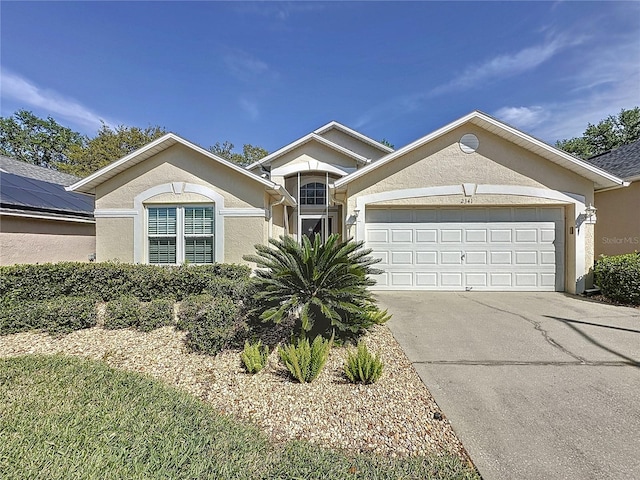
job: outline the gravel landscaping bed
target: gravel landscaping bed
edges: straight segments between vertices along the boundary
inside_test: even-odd
[[[22,333],[0,337],[0,356],[7,357],[28,354],[65,354],[100,359],[114,367],[148,374],[185,390],[212,404],[222,412],[255,423],[277,443],[293,439],[306,440],[323,446],[359,452],[374,452],[394,457],[399,456],[449,453],[469,460],[461,443],[387,327],[377,325],[364,339],[371,351],[380,354],[385,365],[383,376],[376,384],[364,386],[348,383],[341,372],[346,352],[344,348],[334,347],[325,368],[312,384],[298,384],[290,380],[276,353],[272,351],[267,367],[255,376],[244,373],[238,351],[226,351],[215,357],[188,353],[183,344],[185,333],[165,326],[148,334],[132,330],[106,330],[100,327],[77,331],[63,337],[53,337],[46,334]]]

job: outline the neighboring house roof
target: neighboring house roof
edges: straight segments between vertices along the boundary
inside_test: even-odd
[[[626,180],[640,180],[640,140],[630,144],[624,145],[610,151],[590,158],[585,161],[596,166]]]
[[[5,173],[14,174],[47,182],[67,186],[76,182],[81,179],[75,176],[47,168],[34,165],[23,161],[0,155],[0,174]]]
[[[335,189],[343,187],[352,181],[434,140],[466,123],[471,123],[480,127],[565,168],[593,181],[596,189],[601,189],[624,185],[624,181],[612,174],[563,151],[549,145],[480,111],[474,111],[465,116],[421,138],[342,178],[335,182]]]
[[[181,144],[247,177],[264,186],[269,193],[284,198],[287,205],[295,205],[296,201],[282,186],[252,173],[239,166],[208,151],[172,133],[168,133],[124,157],[115,161],[83,179],[67,187],[66,190],[88,193],[92,193],[95,187],[131,167],[177,144]]]
[[[11,173],[1,173],[0,178],[0,210],[2,214],[43,218],[78,218],[93,221],[94,197],[90,195],[65,191],[65,186]]]

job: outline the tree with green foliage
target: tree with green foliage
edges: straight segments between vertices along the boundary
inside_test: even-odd
[[[83,148],[84,138],[81,134],[59,124],[50,116],[45,119],[39,118],[31,112],[26,110],[19,110],[9,117],[0,117],[0,154],[8,156],[34,165],[51,168],[56,168],[61,165],[65,165],[69,160],[67,155],[70,148]]]
[[[241,153],[234,152],[234,144],[228,141],[222,143],[218,142],[209,148],[212,153],[216,155],[239,165],[244,166],[251,164],[263,158],[268,155],[268,151],[262,147],[245,144],[243,147],[243,152]]]
[[[112,128],[104,123],[94,138],[85,137],[84,145],[71,145],[68,151],[68,163],[59,166],[59,170],[82,177],[86,176],[142,147],[167,133],[164,128],[157,126],[150,126],[145,128],[120,126]]]
[[[636,107],[629,109],[622,109],[617,116],[610,116],[595,125],[589,123],[582,137],[575,137],[571,139],[567,139],[556,142],[556,147],[582,158],[587,158],[604,153],[624,145],[632,143],[640,139],[640,107]]]
[[[393,144],[385,138],[384,138],[378,142],[392,149],[394,149],[395,148]]]
[[[244,256],[245,260],[256,263],[258,267],[254,281],[257,313],[262,321],[278,323],[292,319],[303,334],[331,336],[334,329],[345,335],[357,334],[375,324],[382,323],[388,319],[387,311],[381,311],[375,306],[373,294],[366,288],[376,283],[368,276],[379,272],[371,266],[379,261],[370,256],[371,250],[362,248],[364,242],[341,241],[339,234],[333,234],[323,243],[319,234],[311,242],[307,236],[302,236],[302,243],[288,236],[269,240],[270,246],[256,245],[257,255]]]

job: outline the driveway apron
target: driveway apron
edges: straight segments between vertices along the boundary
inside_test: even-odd
[[[440,292],[377,292],[379,304],[393,314],[388,326],[458,434],[484,479],[623,479],[640,478],[640,310],[603,304],[561,293]]]

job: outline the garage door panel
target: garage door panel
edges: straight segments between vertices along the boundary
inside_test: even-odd
[[[372,255],[382,260],[377,266],[386,272],[376,277],[378,289],[415,289],[452,290],[470,289],[487,290],[561,290],[563,285],[564,267],[564,216],[561,208],[484,208],[472,210],[423,209],[385,210],[383,214],[367,210],[365,230],[367,246],[373,248]],[[481,222],[469,222],[470,218],[492,220]],[[382,219],[387,221],[371,223],[371,219]],[[455,222],[455,218],[463,218],[466,222]],[[560,218],[555,224],[550,218]],[[535,221],[522,220],[534,217]]]
[[[437,235],[438,231],[435,229],[416,229],[416,243],[437,243]]]
[[[488,253],[487,251],[467,251],[465,258],[466,264],[471,265],[487,265]]]
[[[367,241],[370,243],[383,243],[385,244],[389,242],[389,229],[368,229],[368,236]]]
[[[440,243],[454,243],[458,244],[462,242],[463,235],[462,234],[462,229],[442,229],[440,232]]]
[[[391,253],[391,265],[411,265],[414,263],[413,256],[413,252],[409,251],[396,251]]]
[[[440,252],[440,264],[445,265],[462,265],[462,251],[446,251],[444,252]]]
[[[391,229],[391,239],[392,243],[413,243],[414,239],[413,233],[413,229]]]
[[[486,243],[487,239],[487,229],[466,229],[465,234],[465,239],[467,243]]]
[[[441,279],[441,285],[444,287],[462,287],[463,285],[462,281],[463,277],[462,272],[451,272],[449,273],[441,273],[440,277]]]
[[[416,264],[421,265],[437,265],[438,261],[438,252],[434,251],[416,251]]]

